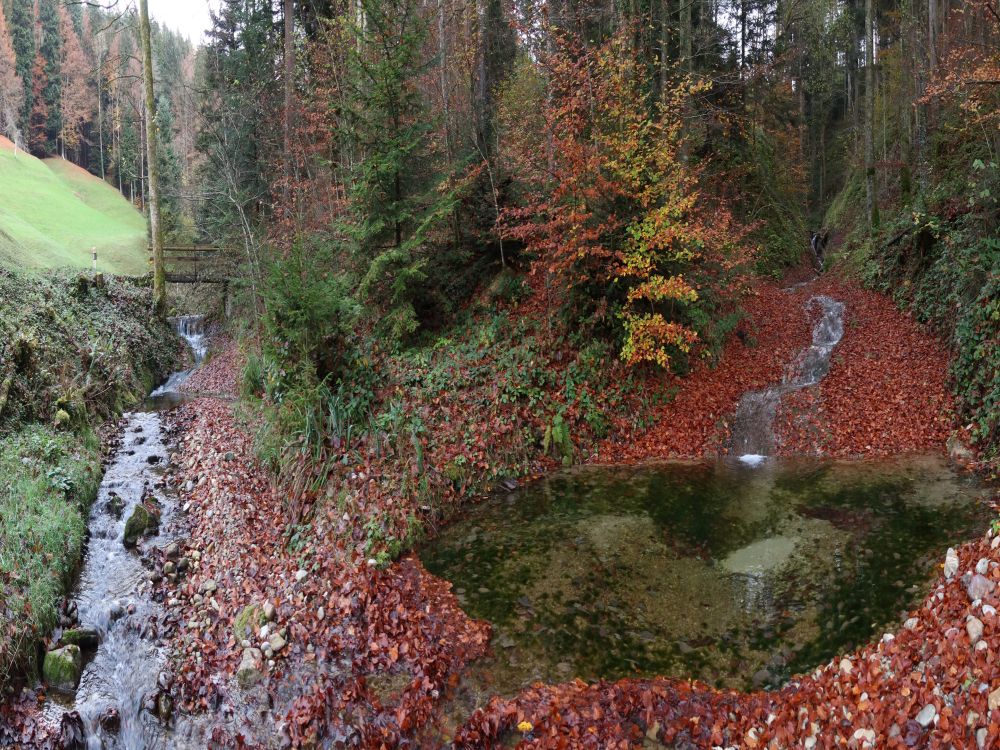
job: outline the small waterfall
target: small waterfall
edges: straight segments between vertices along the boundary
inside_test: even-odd
[[[186,341],[192,353],[195,366],[190,369],[176,372],[170,375],[167,381],[152,392],[149,397],[153,401],[165,400],[171,405],[177,400],[176,396],[180,386],[203,361],[207,353],[208,346],[206,336],[204,315],[183,315],[168,319],[173,325],[178,335]]]
[[[811,345],[799,353],[788,369],[781,383],[756,392],[749,392],[742,397],[737,408],[730,445],[730,452],[739,456],[741,461],[753,467],[762,463],[764,458],[773,454],[775,447],[773,424],[781,398],[788,393],[815,385],[828,373],[833,350],[842,338],[844,304],[827,296],[817,296],[810,299],[806,306],[807,310],[819,307],[820,317],[813,328]]]

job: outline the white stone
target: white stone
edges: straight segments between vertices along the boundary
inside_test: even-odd
[[[957,553],[953,548],[949,548],[946,554],[944,566],[944,575],[946,579],[950,579],[957,573],[960,562]]]
[[[937,715],[936,709],[933,704],[926,704],[918,714],[915,719],[921,726],[926,728],[933,722]]]
[[[853,666],[850,660],[844,657],[839,664],[839,670],[844,674],[851,674]]]
[[[968,618],[966,625],[966,630],[970,639],[970,643],[974,645],[978,643],[982,637],[984,627],[982,622],[977,618],[973,616]]]
[[[295,574],[295,578],[296,582],[300,582],[307,577],[308,574],[306,570],[300,568]]]
[[[982,612],[984,616],[992,616],[996,615],[997,611],[994,606],[985,603],[982,607]],[[996,538],[1000,539],[1000,537]]]
[[[977,563],[975,568],[975,572],[981,575],[986,575],[989,570],[989,558],[981,558]]]
[[[907,619],[904,623],[904,628],[908,630],[915,630],[919,623],[918,618],[912,617]]]

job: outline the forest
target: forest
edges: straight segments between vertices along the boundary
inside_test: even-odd
[[[201,40],[165,26],[148,0],[0,0],[0,747],[728,748],[988,748],[1000,740],[1000,519],[1000,5],[990,0],[217,0]],[[62,216],[59,242],[79,245],[81,261],[32,263],[33,247],[58,229],[28,211],[56,190],[47,167],[92,213]],[[92,244],[105,218],[148,225],[148,247]]]

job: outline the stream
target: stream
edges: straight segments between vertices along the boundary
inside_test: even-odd
[[[88,520],[89,539],[80,575],[71,595],[70,612],[75,610],[76,628],[96,635],[97,649],[83,648],[84,666],[76,692],[51,691],[47,716],[79,745],[89,748],[144,748],[169,747],[159,717],[167,717],[171,710],[167,691],[170,679],[163,642],[171,626],[163,606],[152,597],[151,566],[140,552],[144,549],[167,548],[178,539],[171,530],[178,511],[175,492],[165,480],[169,450],[160,411],[178,404],[185,397],[177,389],[206,356],[203,316],[183,316],[173,320],[177,332],[190,345],[193,368],[174,374],[151,394],[139,410],[125,415],[119,445],[107,467]],[[138,541],[138,551],[124,545],[126,523],[140,503],[160,509],[159,528]],[[54,633],[54,641],[64,636],[61,628]]]

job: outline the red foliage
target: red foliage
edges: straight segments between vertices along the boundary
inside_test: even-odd
[[[834,351],[830,373],[817,387],[798,392],[784,400],[775,425],[781,454],[818,454],[834,456],[885,455],[925,451],[942,451],[952,426],[953,401],[947,387],[949,353],[943,345],[921,328],[908,313],[899,312],[890,299],[831,276],[811,286],[810,294],[827,294],[846,303],[844,336]]]

